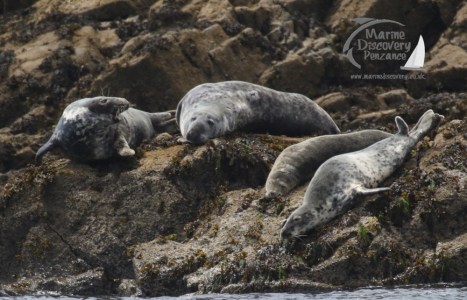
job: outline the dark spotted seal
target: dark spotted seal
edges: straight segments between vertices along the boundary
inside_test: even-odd
[[[291,136],[299,136],[313,134],[334,134],[340,132],[333,120],[325,111],[307,97],[299,94],[280,92],[262,86],[240,81],[226,81],[228,82],[210,83],[199,85],[188,92],[179,103],[177,108],[176,117],[182,136],[189,142],[195,144],[204,144],[207,140],[239,130],[257,133],[285,134]]]
[[[334,156],[363,149],[381,140],[392,136],[391,134],[377,130],[365,130],[357,132],[342,134],[318,136],[290,146],[283,150],[277,158],[270,172],[265,185],[266,197],[270,197],[283,196],[300,184],[312,178],[313,174],[322,163],[328,159]]]
[[[427,134],[440,123],[443,117],[430,110],[423,115],[410,133],[407,125],[402,118],[396,117],[395,121],[398,128],[398,133],[390,137],[380,141],[362,150],[332,157],[320,166],[310,182],[305,194],[303,204],[290,215],[281,230],[281,238],[298,237],[320,224],[328,221],[345,210],[352,205],[352,201],[356,196],[388,191],[390,187],[376,187],[380,183],[390,176],[403,162],[414,146]]]
[[[157,113],[150,113],[135,109],[130,107],[130,103],[125,98],[109,97],[97,97],[77,100],[66,107],[50,139],[36,152],[36,162],[40,162],[43,155],[55,147],[60,147],[70,158],[80,161],[89,161],[107,159],[117,154],[121,156],[132,156],[136,152],[130,148],[139,145],[143,140],[152,138],[156,132],[168,130],[173,131],[176,126],[173,114],[169,112]]]

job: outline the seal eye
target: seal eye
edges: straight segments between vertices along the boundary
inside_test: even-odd
[[[212,127],[215,125],[214,121],[210,119],[208,120],[207,121],[208,125]]]
[[[297,222],[301,220],[301,217],[299,216],[297,216],[293,218],[293,221]]]
[[[104,98],[100,100],[101,105],[102,104],[106,104],[108,101],[108,99],[106,98]]]

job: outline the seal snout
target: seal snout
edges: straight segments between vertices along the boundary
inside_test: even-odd
[[[208,136],[205,133],[205,129],[203,125],[199,123],[196,123],[189,129],[186,135],[186,139],[191,143],[197,145],[203,144],[208,140]]]
[[[205,136],[205,135],[200,134],[192,130],[187,133],[187,137],[186,139],[191,143],[197,145],[204,144],[207,140],[207,138]]]
[[[287,230],[282,229],[280,233],[281,238],[284,239],[289,239],[293,237],[290,231],[285,231]]]

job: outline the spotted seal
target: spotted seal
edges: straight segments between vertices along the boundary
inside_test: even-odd
[[[398,133],[388,138],[382,140],[362,150],[332,157],[321,165],[316,172],[309,184],[304,197],[303,204],[290,215],[281,229],[281,237],[285,239],[300,236],[316,226],[329,220],[346,210],[357,195],[366,195],[390,190],[390,187],[376,187],[387,178],[401,165],[414,146],[426,135],[441,122],[443,116],[436,114],[431,110],[427,110],[413,129],[409,132],[408,127],[404,120],[398,116],[395,120],[398,129]]]
[[[201,84],[192,89],[182,98],[177,107],[176,116],[177,123],[184,139],[193,144],[203,144],[209,139],[224,135],[239,130],[258,133],[284,134],[291,136],[298,136],[318,133],[323,134],[335,134],[340,132],[333,120],[324,110],[304,95],[276,91],[272,89],[250,83],[238,81],[228,81],[224,82]]]
[[[328,135],[313,137],[302,142],[290,146],[283,150],[277,158],[269,174],[265,184],[266,196],[268,198],[285,195],[298,185],[312,178],[313,174],[322,163],[328,159],[334,156],[345,153],[360,150],[392,135],[383,131],[375,130],[364,130],[356,132],[343,134]]]
[[[139,145],[143,140],[152,138],[156,132],[169,130],[173,133],[176,127],[172,112],[150,113],[132,108],[127,100],[123,98],[101,96],[92,98],[85,98],[73,102],[66,107],[50,139],[36,152],[36,162],[40,162],[43,155],[54,148],[59,146],[70,158],[80,161],[89,161],[107,159],[117,154],[121,156],[132,156],[136,152],[130,148]]]

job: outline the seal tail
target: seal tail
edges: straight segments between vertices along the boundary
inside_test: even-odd
[[[158,132],[163,132],[174,133],[178,132],[178,127],[176,123],[175,116],[175,110],[174,110],[169,111],[156,113],[150,113],[150,118],[154,129]]]
[[[398,129],[398,134],[402,135],[406,135],[407,136],[409,132],[409,130],[408,126],[404,120],[399,116],[398,115],[395,119],[396,124]]]
[[[56,139],[52,137],[47,141],[48,142],[41,147],[40,147],[38,151],[36,152],[35,161],[36,164],[40,164],[42,160],[43,155],[48,152],[55,148],[58,145]]]

